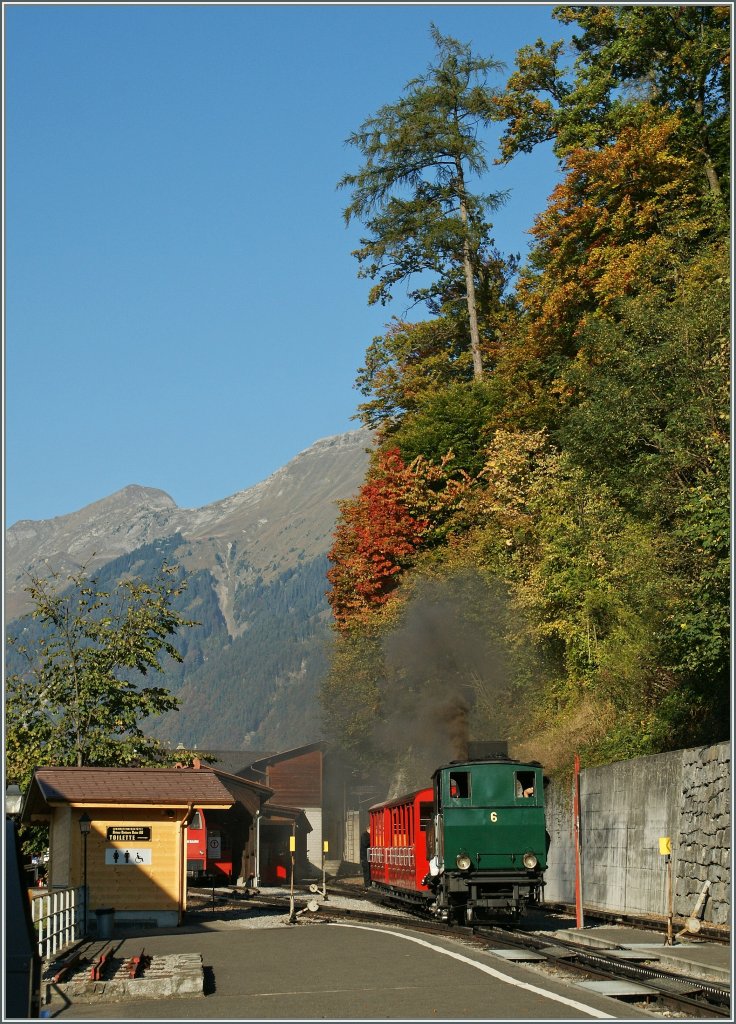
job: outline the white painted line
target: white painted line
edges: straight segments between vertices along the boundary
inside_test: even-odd
[[[518,980],[476,960],[414,936],[392,930],[363,925],[345,924],[330,921],[328,926],[348,928],[377,932],[383,935],[389,935],[415,943],[464,963],[481,971],[503,982],[573,1008],[599,1019],[618,1019],[613,1015],[596,1009],[588,1005],[525,982]]]

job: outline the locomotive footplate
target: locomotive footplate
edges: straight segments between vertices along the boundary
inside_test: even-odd
[[[520,878],[518,874],[510,875],[479,876],[475,873],[470,879],[461,875],[452,874],[447,877],[447,891],[451,897],[461,896],[470,905],[478,909],[486,908],[493,909],[517,907],[523,902],[537,902],[542,884],[540,878],[524,876]]]

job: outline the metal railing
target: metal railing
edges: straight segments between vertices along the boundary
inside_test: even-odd
[[[397,867],[405,867],[413,869],[415,865],[414,851],[412,847],[371,847],[368,853],[368,859],[371,864],[378,865],[389,865]]]
[[[34,894],[31,903],[32,919],[36,935],[38,953],[43,958],[52,957],[67,947],[85,936],[85,909],[84,886],[65,889],[53,889],[41,895]]]

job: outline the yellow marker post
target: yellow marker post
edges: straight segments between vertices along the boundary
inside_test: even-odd
[[[328,897],[326,889],[326,880],[325,857],[329,849],[329,844],[327,840],[323,840],[322,861],[322,895],[324,900],[327,901]]]
[[[289,839],[289,847],[291,859],[291,873],[290,896],[290,910],[289,923],[296,923],[296,919],[294,899],[294,876],[295,858],[296,840],[295,833],[293,832]]]
[[[667,873],[667,936],[665,944],[669,946],[673,945],[673,902],[672,879],[671,848],[671,837],[659,837],[659,854],[665,857]]]

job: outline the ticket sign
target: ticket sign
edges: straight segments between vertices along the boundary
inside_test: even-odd
[[[151,842],[151,826],[112,826],[107,828],[107,842],[114,842],[129,843],[134,842]]]
[[[660,855],[667,856],[671,855],[671,837],[659,837],[659,851]]]
[[[116,866],[137,866],[150,865],[152,862],[152,852],[150,847],[146,848],[140,848],[127,847],[123,848],[107,848],[105,851],[105,864]]]

